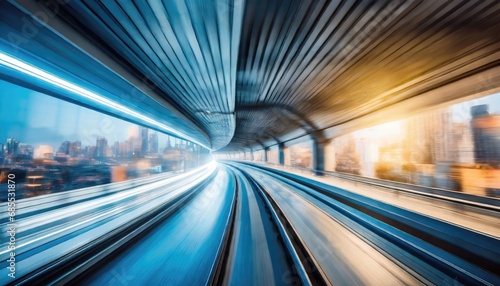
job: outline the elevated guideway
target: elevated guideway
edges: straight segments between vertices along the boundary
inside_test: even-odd
[[[213,163],[184,174],[165,174],[126,183],[111,184],[100,189],[85,189],[59,194],[52,202],[43,197],[21,200],[20,218],[19,266],[24,268],[13,284],[28,285],[34,281],[42,281],[46,284],[72,284],[101,285],[122,280],[138,285],[153,284],[183,285],[187,281],[193,285],[270,285],[327,285],[348,284],[454,284],[497,285],[500,280],[497,271],[500,242],[494,231],[488,230],[499,223],[498,212],[493,209],[483,210],[482,216],[488,217],[478,231],[460,224],[460,218],[468,223],[477,215],[473,206],[465,205],[466,211],[459,212],[459,203],[401,192],[396,197],[389,188],[386,195],[368,197],[350,188],[362,183],[345,184],[341,187],[308,177],[257,164],[225,161],[218,164]],[[421,209],[405,206],[406,196],[411,200],[443,209],[444,216],[423,214]],[[45,206],[46,212],[29,211],[33,205]],[[457,213],[458,219],[445,219],[453,211]]]

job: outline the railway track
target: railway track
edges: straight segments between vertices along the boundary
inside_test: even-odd
[[[256,174],[260,172],[269,177],[261,177],[260,181],[268,181],[272,178],[287,186],[301,196],[321,207],[323,211],[330,212],[332,219],[340,220],[344,226],[389,258],[403,269],[422,280],[424,284],[441,284],[445,281],[468,284],[498,285],[500,281],[498,274],[500,244],[498,239],[484,235],[441,221],[390,205],[319,182],[296,175],[276,170],[243,164],[234,165],[245,166]]]
[[[495,269],[498,263],[498,240],[452,225],[330,186],[294,175],[233,162],[219,165],[217,171],[190,188],[171,196],[159,203],[147,196],[149,203],[157,203],[155,207],[127,220],[99,236],[89,236],[93,228],[74,232],[59,239],[88,239],[87,243],[50,261],[15,280],[9,285],[31,285],[35,283],[47,285],[105,285],[126,278],[128,284],[139,285],[326,285],[351,284],[453,284],[498,285],[500,281]],[[53,252],[59,245],[45,249]],[[106,225],[104,220],[96,229]]]
[[[232,285],[236,284],[257,285],[330,285],[328,281],[315,262],[314,258],[304,245],[301,239],[292,226],[287,217],[266,190],[252,177],[239,168],[229,167],[236,177],[238,198],[235,210],[235,224],[232,229],[231,236],[227,237],[224,260],[223,273],[210,285]]]
[[[327,171],[323,171],[322,174],[327,177],[332,177],[373,186],[405,193],[409,193],[420,196],[443,200],[493,211],[500,212],[500,199],[491,197],[479,196],[467,193],[417,185],[368,177],[345,173]],[[261,164],[243,161],[239,161],[244,164],[261,168],[267,170],[271,170],[274,168],[268,167],[275,165],[279,169],[283,167],[282,165],[270,164],[268,166]],[[319,172],[311,169],[296,167],[291,168],[310,173],[317,173]]]

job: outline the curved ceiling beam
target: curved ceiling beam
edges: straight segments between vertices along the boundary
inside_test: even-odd
[[[268,147],[266,145],[262,143],[263,142],[259,140],[261,139],[255,139],[256,142],[261,146],[262,146],[262,149],[264,149]]]
[[[0,23],[2,35],[17,35],[23,40],[15,45],[6,41],[0,47],[1,52],[9,53],[47,73],[56,75],[59,79],[94,93],[105,100],[112,101],[114,106],[119,105],[148,117],[147,121],[140,118],[102,104],[98,104],[77,94],[55,86],[52,89],[49,85],[43,88],[28,77],[16,77],[17,83],[29,85],[53,96],[60,98],[157,130],[178,136],[210,148],[210,136],[193,118],[162,97],[162,92],[156,89],[147,76],[140,76],[132,70],[126,67],[126,62],[116,56],[103,50],[101,43],[94,41],[80,29],[68,23],[64,17],[62,9],[66,5],[60,1],[43,1],[28,0],[24,1],[1,1],[0,6]],[[159,127],[150,121],[154,121],[170,127],[171,131]],[[34,31],[28,36],[25,32],[27,26]],[[140,108],[136,107],[139,100],[142,104]],[[14,74],[9,71],[8,78]]]
[[[267,136],[275,141],[276,141],[277,144],[279,144],[282,142],[272,134],[270,132],[266,131],[264,131],[263,134],[267,135]]]
[[[312,136],[315,141],[322,142],[326,140],[326,139],[322,131],[317,128],[316,125],[305,116],[292,107],[284,104],[278,104],[274,103],[270,104],[266,103],[256,103],[258,104],[245,105],[237,106],[236,112],[241,111],[262,111],[268,109],[275,109],[277,110],[289,118],[293,119],[293,122],[300,126],[307,134]],[[267,135],[274,139],[278,144],[281,143],[279,139],[272,135],[267,132],[263,132]]]
[[[229,115],[234,111],[236,99],[237,62],[238,58],[244,11],[244,0],[216,1],[108,1],[88,0],[86,1],[71,1],[59,7],[59,14],[66,15],[67,22],[85,30],[87,36],[99,44],[108,52],[122,58],[129,68],[144,77],[159,91],[165,100],[175,105],[184,114],[190,118],[209,135],[212,149],[218,149],[227,145],[233,137],[236,125],[234,116],[218,116],[214,119],[212,114]]]

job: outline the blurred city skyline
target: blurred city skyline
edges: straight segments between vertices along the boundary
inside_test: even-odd
[[[110,145],[130,139],[132,133],[138,133],[139,125],[132,123],[68,102],[64,101],[30,89],[0,80],[0,103],[0,143],[5,143],[6,138],[13,138],[18,141],[35,147],[39,145],[48,145],[56,149],[65,141],[79,141],[84,145],[95,145],[97,138],[105,137]],[[500,114],[500,92],[491,95],[454,104],[449,107],[452,121],[465,123],[471,120],[470,106],[484,104],[489,105],[489,114]],[[354,132],[356,137],[362,137],[375,132],[383,138],[398,136],[403,130],[401,119]],[[168,135],[158,137],[158,143],[161,148],[166,146]]]

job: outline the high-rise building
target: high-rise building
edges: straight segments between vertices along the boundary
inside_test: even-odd
[[[471,107],[471,114],[472,118],[471,122],[474,146],[474,158],[476,163],[483,164],[488,164],[496,166],[500,165],[500,116],[488,114],[488,105],[479,105]]]
[[[14,141],[12,153],[12,154],[16,155],[17,153],[18,155],[19,147],[20,142],[18,141]]]
[[[13,138],[8,138],[6,144],[6,153],[10,155],[14,155],[18,154],[19,142],[20,141],[17,141]]]
[[[107,150],[108,148],[107,139],[103,137],[98,137],[96,140],[96,158],[103,158],[107,157]]]
[[[165,147],[167,150],[172,148],[172,144],[170,140],[170,136],[167,136],[167,140],[166,147]]]
[[[469,122],[458,122],[454,124],[454,130],[456,146],[457,159],[457,163],[462,163],[467,164],[474,163],[474,150],[473,137],[471,127]]]
[[[489,138],[488,138],[487,134],[484,134],[484,129],[478,127],[477,121],[488,116],[489,114],[487,105],[479,105],[471,107],[470,112],[472,117],[471,124],[473,136],[474,148],[474,158],[476,163],[482,163],[486,164],[488,159],[487,152],[488,146],[487,142]]]
[[[74,141],[76,142],[71,142],[69,148],[69,155],[72,157],[77,157],[82,154],[82,152],[81,141]]]
[[[6,150],[6,154],[10,154],[10,152],[11,152],[14,139],[12,138],[7,138],[5,146]]]
[[[141,145],[141,156],[148,154],[148,150],[149,146],[148,141],[148,128],[142,127],[140,127]]]
[[[453,123],[451,119],[451,114],[449,109],[432,110],[424,114],[412,117],[406,121],[406,145],[408,156],[407,160],[413,163],[432,163],[457,161],[458,157],[455,139],[455,132]]]
[[[111,149],[111,157],[116,158],[120,157],[120,144],[117,140],[112,146]]]
[[[85,158],[91,159],[96,158],[97,152],[96,153],[97,149],[96,146],[85,146],[85,149],[84,147],[83,151]]]
[[[149,141],[149,153],[152,154],[157,154],[158,152],[158,136],[157,132],[152,132],[154,133],[150,134]]]
[[[69,155],[70,151],[70,142],[68,141],[64,141],[60,146],[58,150],[58,153],[62,154]]]

